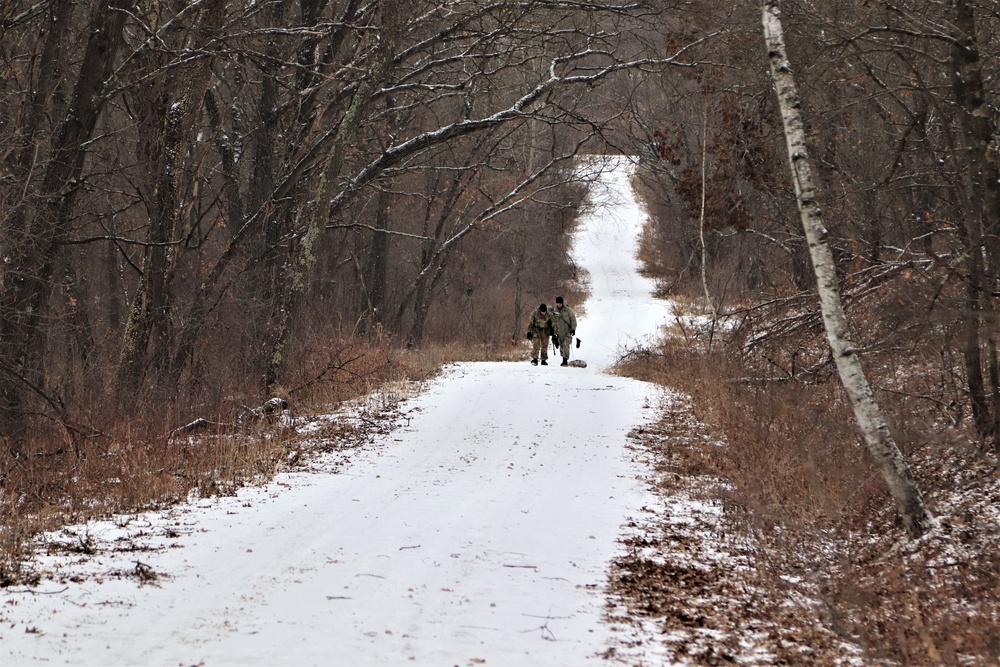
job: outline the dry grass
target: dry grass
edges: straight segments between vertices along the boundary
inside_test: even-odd
[[[69,443],[54,442],[48,435],[19,442],[15,458],[11,444],[1,458],[10,463],[0,473],[0,586],[7,586],[33,575],[23,565],[29,556],[33,535],[64,525],[173,503],[193,495],[206,496],[233,493],[239,486],[270,478],[288,461],[290,453],[298,448],[296,432],[273,422],[239,422],[244,406],[254,407],[264,402],[262,397],[233,393],[220,398],[209,410],[204,405],[167,407],[150,402],[105,423],[89,437]],[[386,340],[318,339],[305,342],[298,349],[294,369],[276,395],[286,399],[295,414],[315,414],[403,381],[423,381],[435,375],[444,364],[456,361],[506,359],[518,353],[515,347],[498,353],[479,345],[444,344],[419,350],[396,350]],[[197,418],[205,419],[208,425],[191,433],[174,431]],[[234,379],[230,386],[242,386]]]
[[[911,310],[894,297],[879,299],[878,294],[852,304],[852,321],[866,323],[855,332],[879,400],[935,514],[942,519],[941,529],[917,543],[906,543],[894,507],[855,430],[852,416],[826,353],[817,317],[797,306],[758,314],[709,348],[705,339],[689,329],[658,348],[634,351],[625,361],[623,373],[676,388],[690,397],[692,415],[725,447],[714,447],[686,457],[721,481],[710,493],[727,507],[728,531],[746,536],[752,546],[752,565],[746,582],[778,602],[794,592],[819,603],[820,614],[784,619],[775,606],[770,620],[806,631],[809,623],[822,624],[823,632],[858,647],[866,664],[995,664],[1000,652],[1000,523],[1000,486],[995,458],[975,436],[960,394],[961,360],[951,353],[949,313]],[[665,436],[663,450],[682,451],[675,436]],[[707,657],[698,664],[717,664]]]
[[[843,644],[824,620],[822,611],[794,586],[776,576],[774,565],[746,524],[744,509],[734,500],[732,484],[724,478],[725,465],[719,462],[720,447],[713,432],[694,416],[693,403],[676,397],[658,422],[633,433],[637,448],[651,463],[653,482],[664,499],[663,513],[637,525],[624,541],[625,550],[613,563],[609,584],[613,602],[609,605],[608,620],[618,625],[653,624],[662,633],[658,640],[668,654],[664,662],[683,664],[732,664],[755,665],[792,664],[852,664],[858,652]],[[628,662],[630,647],[622,644],[608,651]]]

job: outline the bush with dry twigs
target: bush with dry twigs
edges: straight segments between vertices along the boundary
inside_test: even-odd
[[[678,319],[674,332],[659,346],[629,352],[622,372],[678,389],[689,397],[692,412],[723,446],[710,450],[712,473],[724,482],[710,492],[726,503],[729,529],[746,537],[753,546],[753,565],[746,577],[780,603],[802,595],[815,601],[820,613],[802,615],[799,623],[817,622],[839,639],[860,647],[866,660],[898,664],[993,664],[1000,653],[1000,607],[995,592],[1000,576],[1000,514],[995,509],[1000,490],[995,456],[974,428],[963,392],[963,361],[952,342],[960,323],[961,286],[948,284],[946,266],[885,268],[851,276],[843,286],[855,337],[880,403],[941,527],[919,542],[906,543],[891,500],[855,428],[853,416],[830,359],[815,298],[806,292],[730,305],[727,317],[711,337],[704,316]]]

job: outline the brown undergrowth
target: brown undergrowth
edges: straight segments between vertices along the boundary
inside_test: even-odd
[[[623,540],[625,552],[614,561],[610,579],[611,601],[607,616],[618,628],[646,623],[645,635],[659,636],[659,651],[664,664],[849,664],[858,652],[842,642],[826,623],[816,621],[823,613],[795,581],[777,576],[775,565],[753,534],[718,456],[723,449],[714,434],[696,417],[691,402],[677,398],[656,424],[633,432],[635,447],[646,456],[653,474],[651,479],[664,503],[658,514]],[[627,642],[609,651],[608,655],[628,664],[648,665],[658,652],[647,647],[633,655]]]
[[[467,345],[429,346],[419,351],[405,351],[377,341],[329,340],[301,349],[295,372],[288,374],[287,385],[276,390],[277,396],[287,401],[288,411],[262,418],[246,411],[268,398],[235,391],[212,404],[158,406],[153,404],[141,405],[91,430],[89,437],[54,441],[50,437],[19,441],[16,454],[1,458],[9,463],[0,472],[0,587],[31,582],[35,574],[24,566],[30,557],[35,534],[70,524],[172,504],[192,496],[229,495],[242,485],[269,479],[284,466],[298,460],[302,452],[301,436],[287,425],[297,415],[318,414],[401,382],[426,380],[436,374],[444,364],[458,360],[495,358],[499,355]],[[330,422],[328,429],[350,431],[356,427],[349,423]]]
[[[896,299],[882,300],[876,296],[851,303],[852,321],[868,323],[855,334],[879,402],[940,526],[916,543],[907,541],[885,487],[854,427],[853,418],[826,351],[819,319],[807,298],[788,300],[788,308],[742,312],[738,325],[708,345],[703,330],[687,324],[660,347],[632,351],[622,372],[680,390],[689,400],[688,414],[669,414],[655,432],[643,434],[643,442],[661,466],[659,485],[665,496],[695,493],[726,508],[721,520],[728,540],[740,544],[741,568],[719,567],[691,583],[666,566],[681,545],[669,541],[670,517],[661,517],[653,552],[665,560],[653,568],[641,549],[619,563],[617,585],[630,608],[657,620],[667,644],[676,643],[677,629],[693,621],[678,616],[707,603],[709,627],[740,628],[745,641],[723,640],[709,653],[675,645],[675,654],[695,664],[814,664],[963,665],[996,664],[1000,650],[1000,489],[995,457],[975,435],[967,410],[954,398],[961,376],[960,361],[946,352],[953,328],[946,313],[911,314]],[[685,423],[703,424],[712,438],[694,437]]]

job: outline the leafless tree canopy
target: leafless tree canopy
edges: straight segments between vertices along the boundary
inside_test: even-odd
[[[171,430],[238,423],[234,407],[337,388],[364,394],[369,376],[412,360],[457,345],[491,359],[516,357],[527,313],[559,292],[583,298],[587,284],[569,258],[568,238],[585,195],[577,155],[604,152],[637,155],[636,186],[650,215],[640,254],[663,292],[713,321],[704,338],[678,317],[676,337],[628,353],[629,371],[681,388],[728,443],[697,461],[719,466],[768,554],[782,544],[796,575],[843,569],[829,606],[834,624],[847,617],[835,610],[853,594],[865,626],[839,630],[883,647],[906,635],[910,603],[930,613],[921,642],[934,664],[997,654],[996,623],[982,632],[940,599],[977,600],[995,621],[996,560],[894,573],[908,582],[895,597],[879,576],[859,582],[855,536],[892,524],[892,506],[872,469],[880,450],[863,450],[833,356],[862,357],[854,385],[884,408],[872,428],[891,435],[932,505],[960,485],[992,488],[1000,445],[1000,358],[997,341],[1000,282],[1000,13],[994,0],[763,0],[781,11],[784,57],[764,41],[760,3],[714,0],[3,0],[0,13],[0,586],[15,579],[3,573],[54,506],[69,517],[220,489],[219,470],[233,483],[282,457],[279,445],[231,466],[245,443],[224,438],[195,452],[170,445]],[[798,91],[786,104],[811,163],[805,235],[774,82],[787,73]],[[844,307],[835,324],[842,346],[828,344],[810,247],[822,242],[821,281]],[[895,505],[914,536],[931,524],[913,494]],[[985,507],[951,496],[971,541]],[[948,638],[955,651],[942,657],[927,632]],[[869,559],[867,573],[883,571],[884,552]],[[951,589],[930,579],[950,575]]]
[[[1000,381],[995,343],[997,279],[1000,274],[1000,193],[997,151],[998,12],[992,3],[952,0],[945,2],[781,3],[789,56],[799,89],[801,111],[821,193],[819,201],[850,318],[859,329],[861,350],[933,367],[917,393],[951,424],[970,416],[979,435],[995,447],[1000,440]],[[693,69],[671,68],[640,90],[631,109],[632,134],[647,141],[642,185],[657,223],[646,241],[650,260],[664,269],[663,291],[702,297],[699,222],[703,186],[708,293],[717,312],[739,313],[747,351],[762,353],[769,367],[761,373],[801,380],[827,368],[826,349],[808,350],[797,341],[780,354],[775,347],[819,326],[806,241],[799,226],[775,95],[763,61],[759,19],[750,3],[680,3],[662,15],[662,33],[668,47],[715,35],[683,56],[702,63]],[[768,321],[768,335],[757,336],[757,321]],[[881,386],[903,390],[888,379]]]
[[[623,151],[642,156],[638,178],[653,219],[645,241],[646,258],[666,291],[707,297],[713,313],[739,315],[735,340],[746,357],[761,360],[760,374],[799,382],[828,374],[828,350],[796,338],[819,328],[809,255],[798,221],[756,7],[743,3],[655,0],[602,2],[457,0],[260,2],[55,1],[4,3],[0,9],[0,189],[3,259],[0,277],[0,418],[14,458],[24,437],[53,430],[74,443],[107,413],[154,405],[181,412],[241,394],[253,405],[279,387],[310,385],[342,365],[336,340],[379,340],[410,349],[456,341],[494,351],[516,338],[524,314],[558,289],[582,288],[566,253],[567,235],[585,190],[573,176],[580,152]],[[866,324],[857,334],[862,352],[889,352],[876,363],[929,363],[937,380],[916,387],[875,380],[879,388],[918,396],[952,424],[969,416],[979,438],[1000,444],[1000,373],[995,336],[1000,269],[1000,177],[996,149],[997,12],[991,4],[951,0],[931,3],[783,3],[784,27],[808,144],[815,160],[822,212],[849,322]]]
[[[126,408],[142,396],[168,402],[225,393],[224,382],[261,392],[286,380],[307,342],[342,335],[385,335],[412,347],[459,338],[494,347],[517,329],[522,295],[532,301],[574,278],[564,241],[583,190],[572,183],[573,157],[582,150],[605,150],[607,125],[620,114],[602,85],[668,64],[684,49],[638,48],[651,9],[629,2],[358,0],[239,3],[220,1],[4,2],[0,14],[3,271],[0,284],[0,410],[6,431],[16,439],[34,422],[68,423],[95,408],[98,399]]]

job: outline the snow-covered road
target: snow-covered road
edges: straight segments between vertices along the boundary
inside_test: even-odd
[[[598,664],[613,635],[602,619],[607,572],[625,522],[656,502],[640,478],[643,468],[627,445],[626,433],[652,417],[658,397],[649,385],[603,373],[621,347],[653,334],[667,318],[668,304],[651,299],[652,284],[638,275],[634,253],[642,216],[628,185],[628,162],[612,157],[592,191],[593,207],[583,219],[573,245],[576,262],[589,273],[591,297],[583,306],[578,331],[588,368],[533,367],[526,363],[471,363],[452,366],[422,394],[405,404],[406,421],[384,441],[358,452],[338,473],[303,472],[280,475],[273,483],[225,497],[91,528],[96,539],[147,525],[156,551],[107,555],[96,563],[106,571],[143,569],[162,577],[140,587],[133,578],[91,576],[80,583],[47,581],[35,592],[0,592],[0,664],[145,665],[567,665]]]

